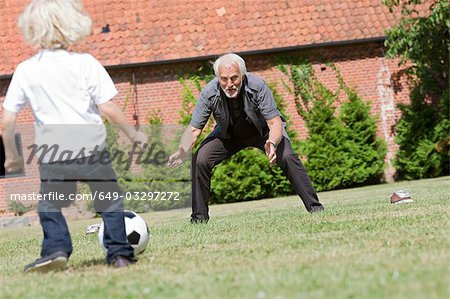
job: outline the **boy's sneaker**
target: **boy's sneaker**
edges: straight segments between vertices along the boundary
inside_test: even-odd
[[[390,200],[392,205],[393,204],[398,204],[409,203],[413,203],[413,200],[410,195],[406,190],[401,190],[397,191],[392,194]]]
[[[65,269],[68,259],[68,255],[64,252],[58,251],[48,256],[37,259],[34,263],[29,264],[25,267],[24,272],[39,272],[43,273],[53,271]]]

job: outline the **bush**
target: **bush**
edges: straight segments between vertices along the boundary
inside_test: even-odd
[[[298,113],[304,119],[309,135],[307,139],[301,142],[302,153],[308,157],[305,164],[314,186],[317,191],[351,187],[379,181],[383,170],[386,148],[384,144],[376,135],[376,120],[370,116],[370,104],[364,102],[353,90],[346,86],[337,69],[333,65],[329,66],[336,72],[339,83],[339,87],[334,93],[317,80],[311,64],[305,60],[279,61],[278,68],[287,75],[294,89],[285,84],[294,96]],[[336,105],[343,90],[347,98],[341,104],[340,114]]]
[[[283,174],[280,168],[276,166],[270,167],[266,156],[259,149],[249,148],[239,152],[226,161],[215,167],[212,182],[212,194],[210,201],[214,203],[225,203],[242,201],[273,197],[284,195],[292,193],[292,187]]]
[[[450,130],[449,92],[447,90],[440,98],[438,109],[431,103],[427,103],[422,100],[420,96],[413,96],[410,105],[398,105],[402,113],[402,117],[396,126],[396,137],[395,141],[399,144],[399,149],[396,156],[395,162],[398,178],[411,180],[414,179],[434,177],[449,174],[450,156],[449,146],[450,142],[449,134]]]
[[[339,117],[342,121],[344,125],[346,136],[344,145],[342,151],[347,154],[345,161],[346,177],[342,179],[343,187],[347,187],[370,183],[378,183],[383,173],[384,165],[384,157],[387,151],[385,143],[376,134],[376,119],[370,116],[371,107],[369,102],[365,103],[353,90],[345,87],[347,98],[342,104]]]
[[[36,206],[34,205],[27,205],[27,206],[22,203],[18,201],[9,201],[8,204],[8,210],[14,214],[14,216],[21,216],[26,213],[36,208]]]

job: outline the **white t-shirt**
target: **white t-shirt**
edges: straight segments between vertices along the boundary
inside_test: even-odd
[[[112,99],[117,93],[114,83],[103,66],[90,54],[70,52],[62,49],[50,50],[46,49],[40,51],[34,56],[18,65],[11,80],[3,105],[4,109],[17,113],[29,103],[34,115],[36,134],[36,146],[48,145],[46,146],[58,145],[58,153],[55,159],[62,160],[71,160],[68,153],[73,152],[72,157],[80,157],[77,153],[84,152],[88,157],[91,150],[104,148],[106,139],[106,132],[103,122],[96,105],[104,103]],[[63,151],[67,151],[61,159],[57,159]],[[49,162],[48,154],[43,161]]]

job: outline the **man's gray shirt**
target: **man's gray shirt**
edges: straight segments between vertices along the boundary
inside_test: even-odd
[[[246,114],[258,131],[261,136],[268,132],[267,121],[281,115],[277,107],[271,91],[265,82],[257,76],[247,72],[243,77],[241,91],[243,92],[244,110]],[[231,137],[228,130],[230,119],[226,97],[221,91],[218,78],[213,78],[203,89],[200,95],[194,110],[192,119],[190,125],[198,129],[203,129],[207,122],[212,113],[217,124],[210,136],[218,137],[226,139]],[[288,137],[285,130],[283,125],[283,136]]]

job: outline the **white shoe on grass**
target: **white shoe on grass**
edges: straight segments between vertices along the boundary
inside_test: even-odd
[[[391,199],[390,199],[392,204],[399,204],[412,203],[414,202],[409,193],[405,190],[398,190],[400,191],[396,191],[391,195]]]

